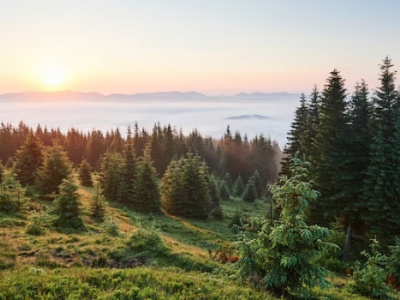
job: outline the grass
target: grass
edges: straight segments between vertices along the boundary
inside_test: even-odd
[[[246,203],[236,198],[222,204],[223,220],[193,220],[165,214],[142,214],[122,205],[107,203],[107,217],[104,223],[93,220],[89,215],[89,202],[96,188],[79,187],[79,192],[82,198],[83,217],[86,227],[86,231],[58,231],[53,228],[44,231],[43,235],[32,235],[25,232],[30,219],[29,215],[40,214],[33,210],[11,215],[0,213],[0,299],[276,299],[269,294],[256,289],[249,284],[238,279],[237,270],[234,264],[224,265],[210,257],[209,252],[214,253],[219,248],[226,246],[234,247],[236,236],[230,225],[239,211],[242,219],[266,215],[268,211],[268,203],[264,200],[258,200],[253,203]],[[329,280],[333,283],[327,290],[315,289],[312,292],[316,299],[367,299],[362,297],[346,293],[342,288],[349,279],[345,277],[339,277]],[[48,202],[39,202],[40,211],[50,207]],[[118,234],[111,234],[109,230],[110,222],[115,226]]]

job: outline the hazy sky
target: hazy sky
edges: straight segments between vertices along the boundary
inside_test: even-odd
[[[0,93],[34,90],[53,90],[62,89],[108,93],[129,93],[178,90],[183,91],[193,90],[209,94],[232,94],[238,92],[275,92],[279,91],[298,92],[309,92],[315,83],[322,87],[332,68],[338,68],[346,79],[347,87],[352,88],[356,81],[363,77],[373,89],[377,84],[379,70],[378,65],[387,54],[396,66],[400,66],[400,1],[337,0],[333,1],[313,0],[285,0],[281,1],[257,0],[150,0],[146,1],[122,0],[28,0],[0,0]]]

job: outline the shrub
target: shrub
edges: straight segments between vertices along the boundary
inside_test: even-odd
[[[329,235],[328,229],[314,225],[310,226],[306,224],[307,212],[309,202],[316,200],[318,192],[311,188],[311,183],[307,181],[307,167],[309,163],[301,160],[295,156],[291,161],[291,178],[282,175],[280,185],[271,185],[270,189],[274,198],[281,207],[280,221],[274,223],[271,227],[271,221],[266,219],[262,223],[261,229],[256,238],[248,241],[242,232],[240,243],[240,275],[251,278],[254,283],[274,292],[278,295],[292,295],[302,298],[306,297],[310,287],[317,286],[323,287],[327,285],[325,269],[315,264],[316,260],[321,257],[331,249],[338,248],[335,244],[322,241]]]
[[[370,246],[371,250],[371,255],[365,251],[360,252],[367,260],[362,268],[360,263],[356,264],[352,279],[347,286],[347,289],[351,292],[380,299],[390,299],[393,291],[386,285],[385,280],[387,276],[387,270],[385,269],[388,259],[387,257],[379,252],[379,242],[375,239],[371,239],[372,242]]]
[[[31,235],[35,235],[37,236],[45,234],[48,229],[50,228],[51,224],[49,217],[46,213],[35,213],[30,217],[30,221],[27,226],[26,229],[26,233]]]

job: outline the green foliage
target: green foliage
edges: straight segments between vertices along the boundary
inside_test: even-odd
[[[8,213],[14,213],[19,211],[23,209],[26,203],[26,200],[24,194],[24,189],[20,186],[19,182],[14,179],[14,177],[8,175],[8,176],[3,175],[3,180],[0,185],[0,211]]]
[[[158,269],[146,267],[127,269],[98,269],[78,268],[64,269],[60,275],[60,269],[46,271],[34,268],[16,272],[7,272],[0,282],[0,299],[30,299],[34,300],[45,299],[96,299],[103,300],[107,299],[114,300],[149,299],[237,299],[270,300],[275,299],[263,291],[255,291],[245,286],[237,284],[231,279],[198,272],[184,272],[176,268]]]
[[[208,185],[210,198],[211,206],[211,216],[216,219],[220,220],[224,217],[223,216],[220,204],[222,200],[219,191],[217,187],[217,184],[214,177],[210,176],[208,179]]]
[[[164,242],[157,233],[153,231],[149,231],[142,228],[139,228],[136,232],[132,234],[127,242],[128,248],[136,253],[136,255],[143,256],[149,256],[147,255],[156,256],[161,256],[169,253],[169,251]]]
[[[183,158],[178,161],[172,161],[168,167],[162,179],[162,206],[170,214],[195,218],[206,219],[210,212],[210,198],[208,186],[208,170],[204,163],[200,161],[200,157],[188,153],[186,158]]]
[[[307,212],[309,202],[316,200],[318,192],[311,188],[311,183],[307,181],[307,168],[309,163],[301,160],[296,156],[292,159],[291,170],[292,178],[282,176],[280,185],[271,185],[270,189],[275,200],[281,208],[280,221],[275,223],[271,227],[271,221],[265,219],[256,238],[248,241],[243,235],[240,243],[241,257],[239,262],[241,267],[240,274],[252,278],[254,283],[258,283],[277,294],[290,294],[305,297],[309,288],[313,286],[323,286],[327,285],[325,269],[316,265],[315,261],[325,255],[332,249],[339,248],[331,243],[324,242],[323,239],[328,237],[329,233],[328,229],[314,225],[310,226],[306,224]]]
[[[232,195],[236,197],[240,197],[243,194],[244,190],[244,184],[240,174],[239,174],[237,178],[234,183],[232,190]]]
[[[70,181],[64,179],[59,187],[60,191],[56,197],[54,203],[54,213],[58,216],[54,221],[55,226],[60,228],[64,228],[83,229],[84,227],[83,221],[80,216],[81,216],[81,205],[80,196],[77,192],[77,186]]]
[[[219,193],[222,200],[223,201],[229,201],[230,199],[230,197],[229,190],[225,181],[221,181],[219,185]]]
[[[365,251],[361,253],[367,260],[362,268],[360,263],[357,263],[351,280],[347,286],[347,290],[363,295],[379,299],[391,299],[393,295],[393,290],[385,284],[385,280],[387,277],[387,273],[386,266],[388,261],[387,257],[379,252],[379,242],[375,239],[371,239],[372,242],[370,246],[371,250],[371,254]]]
[[[347,134],[349,130],[349,118],[346,113],[346,90],[344,87],[344,80],[341,76],[339,71],[335,69],[330,74],[322,94],[320,106],[320,120],[314,142],[316,154],[312,161],[315,171],[315,183],[321,194],[321,199],[312,210],[313,217],[321,223],[323,217],[332,220],[336,217],[340,216],[346,204],[352,202],[351,198],[343,188],[346,183],[346,176],[348,169],[347,165],[348,161],[347,159],[348,143]]]
[[[59,187],[65,179],[69,179],[72,172],[71,168],[71,164],[65,151],[60,144],[54,144],[48,151],[45,156],[43,164],[38,173],[37,182],[38,191],[40,192],[41,196],[47,199],[50,199],[59,193]]]
[[[390,254],[388,258],[388,266],[389,272],[395,275],[397,279],[398,283],[400,279],[400,239],[398,236],[395,240],[395,245],[391,246],[389,246]]]
[[[113,153],[109,152],[104,155],[101,161],[100,180],[99,179],[102,190],[102,193],[108,201],[114,202],[118,201],[118,193],[120,185],[123,180],[123,176],[124,164],[123,157],[118,153]]]
[[[400,130],[400,116],[399,112],[400,98],[395,84],[396,72],[392,70],[393,66],[390,59],[386,57],[381,66],[381,74],[380,78],[381,84],[375,92],[373,100],[373,135],[370,147],[370,161],[366,173],[366,178],[364,181],[364,192],[362,201],[359,208],[362,212],[361,216],[363,220],[372,234],[378,234],[382,236],[389,236],[392,234],[398,234],[398,229],[400,225],[400,208],[397,200],[400,196],[399,172],[400,166],[399,154]]]
[[[250,178],[246,185],[242,196],[243,200],[247,202],[254,202],[258,197],[255,182],[251,179]]]
[[[93,182],[91,176],[91,167],[89,163],[85,160],[82,160],[82,161],[79,167],[79,171],[78,175],[80,183],[84,186],[91,187],[93,186]]]
[[[31,235],[38,236],[43,235],[48,231],[51,226],[51,222],[48,214],[41,212],[43,213],[35,213],[29,217],[29,222],[26,227],[26,233]]]
[[[99,193],[99,188],[97,187],[96,195],[93,195],[93,196],[90,203],[90,213],[93,218],[101,222],[104,221],[105,216],[106,212],[105,207],[105,200],[103,195]]]
[[[106,232],[111,236],[113,236],[115,237],[120,235],[119,224],[119,223],[115,218],[114,216],[109,216],[104,223],[104,227]]]
[[[157,172],[152,163],[149,156],[147,155],[141,158],[138,163],[136,169],[136,173],[135,177],[133,181],[133,196],[132,200],[133,208],[138,211],[143,212],[160,212],[160,190],[158,181],[157,176]]]
[[[22,147],[17,152],[15,158],[14,170],[17,178],[23,186],[28,185],[34,185],[36,178],[36,174],[43,161],[42,145],[40,141],[31,133],[27,137]]]
[[[261,198],[265,193],[265,188],[264,190],[265,184],[262,179],[258,170],[254,171],[254,172],[250,178],[253,182],[254,181],[255,186],[258,197]]]

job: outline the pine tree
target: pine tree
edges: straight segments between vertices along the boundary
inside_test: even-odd
[[[103,194],[108,201],[115,202],[119,200],[118,193],[123,176],[124,163],[123,158],[120,153],[115,153],[107,152],[103,157],[101,161],[100,175],[99,179]]]
[[[390,59],[386,57],[381,66],[380,86],[376,91],[373,100],[373,109],[374,113],[373,124],[373,135],[370,150],[370,161],[367,172],[364,189],[364,210],[361,216],[368,226],[372,233],[379,234],[386,236],[390,233],[399,234],[400,220],[398,217],[400,213],[400,187],[398,175],[400,165],[398,147],[400,140],[400,122],[398,110],[399,104],[399,94],[395,86],[396,72],[391,70],[393,66]]]
[[[38,190],[42,197],[50,200],[53,194],[58,194],[60,185],[64,179],[69,179],[72,172],[71,168],[71,164],[68,158],[66,151],[58,144],[54,144],[47,152],[44,159],[43,166],[39,170],[37,180],[37,186]]]
[[[169,213],[182,216],[204,219],[210,214],[210,198],[207,179],[209,175],[207,167],[200,161],[200,157],[195,156],[191,153],[188,153],[186,158],[183,158],[179,161],[172,161],[162,179],[162,204],[164,209]]]
[[[336,245],[322,241],[329,235],[328,229],[314,225],[310,226],[306,224],[308,204],[316,200],[318,192],[311,188],[311,184],[308,180],[307,168],[309,164],[296,156],[292,160],[290,173],[293,177],[282,176],[280,185],[271,185],[270,189],[275,200],[282,209],[280,215],[280,220],[272,224],[269,220],[263,219],[260,231],[255,239],[248,241],[243,237],[240,243],[241,249],[239,264],[241,268],[240,275],[249,276],[257,282],[262,284],[267,289],[274,292],[278,295],[295,295],[299,298],[303,299],[307,298],[308,289],[314,286],[326,286],[326,271],[315,264],[316,259],[333,249],[339,249]]]
[[[323,211],[326,218],[331,219],[339,215],[343,212],[346,202],[350,200],[345,197],[344,192],[342,188],[346,179],[344,175],[347,169],[347,160],[348,140],[347,133],[349,129],[348,122],[348,117],[346,113],[346,91],[344,87],[344,81],[339,73],[336,69],[331,72],[331,76],[327,79],[327,83],[322,93],[320,112],[320,121],[317,129],[318,131],[315,140],[315,148],[318,155],[314,158],[315,170],[315,181],[321,193],[321,198],[320,207],[313,207],[312,211],[314,216],[322,222],[320,212]]]
[[[123,165],[123,170],[120,170],[123,174],[118,191],[118,196],[117,194],[118,201],[124,203],[128,203],[132,202],[134,190],[133,183],[136,171],[136,162],[134,150],[133,145],[133,140],[132,140],[130,127],[128,127],[127,141],[126,144],[123,155],[124,162]]]
[[[81,214],[81,205],[80,196],[77,192],[77,186],[69,180],[63,179],[63,180],[59,187],[60,192],[56,197],[54,203],[54,212],[58,215],[54,222],[57,227],[64,228],[83,229],[84,225],[82,220],[80,216]]]
[[[100,192],[99,187],[99,183],[97,183],[96,190],[96,195],[93,196],[90,203],[90,213],[93,218],[101,222],[104,221],[105,215],[106,214],[105,207],[105,201],[104,197]]]
[[[243,193],[244,189],[244,184],[240,174],[239,174],[237,178],[234,183],[232,191],[232,195],[236,197],[240,197]]]
[[[218,189],[217,186],[214,176],[209,176],[208,181],[208,186],[210,198],[211,208],[211,215],[216,219],[221,219],[224,217],[223,216],[220,204],[222,200]]]
[[[229,195],[233,194],[232,193],[233,187],[233,183],[230,173],[225,173],[223,180],[225,184],[225,186]]]
[[[140,158],[137,167],[137,172],[135,177],[133,186],[134,186],[133,200],[132,202],[135,210],[143,212],[160,212],[160,190],[157,177],[157,172],[153,165],[150,157],[148,153],[145,153],[145,156]]]
[[[18,150],[16,154],[15,161],[14,170],[17,178],[23,186],[28,185],[34,185],[36,179],[36,175],[39,168],[43,162],[43,149],[42,145],[38,139],[31,132],[28,136],[20,150]]]
[[[257,194],[260,199],[265,193],[265,192],[264,188],[265,184],[262,179],[257,169],[251,176],[250,179],[254,182]]]
[[[309,114],[309,109],[306,97],[303,93],[300,98],[300,107],[296,108],[295,117],[291,125],[291,129],[288,134],[288,145],[286,155],[293,156],[298,151],[301,155],[305,153],[305,150],[303,146],[303,139],[306,128],[308,122]]]
[[[245,187],[242,197],[244,201],[249,202],[255,202],[258,197],[257,193],[256,188],[255,182],[251,179],[249,179]]]
[[[80,183],[83,186],[92,187],[93,185],[91,174],[91,167],[89,163],[84,159],[81,163],[79,167],[79,171],[78,175]]]
[[[224,201],[228,201],[230,200],[230,196],[226,182],[223,180],[222,180],[219,185],[218,189],[220,196],[223,202]]]
[[[363,206],[364,199],[362,199],[363,189],[363,184],[366,178],[366,171],[369,164],[369,154],[371,139],[371,118],[372,116],[371,105],[368,98],[368,88],[365,82],[361,80],[361,84],[357,83],[350,102],[349,114],[350,120],[349,136],[348,141],[349,141],[347,171],[344,175],[346,179],[342,188],[347,193],[347,197],[350,201],[346,204],[345,208],[348,218],[349,225],[355,225],[359,223],[360,217],[363,213]]]

